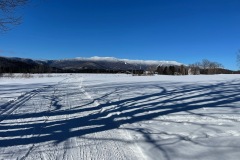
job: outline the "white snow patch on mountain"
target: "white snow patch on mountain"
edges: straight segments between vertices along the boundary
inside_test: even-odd
[[[74,58],[77,60],[85,60],[100,61],[117,62],[124,62],[126,64],[134,64],[151,65],[174,65],[179,66],[184,64],[174,61],[166,61],[162,60],[164,61],[152,60],[136,60],[124,59],[120,59],[113,57],[101,57],[95,56],[93,57],[88,58],[80,57]]]

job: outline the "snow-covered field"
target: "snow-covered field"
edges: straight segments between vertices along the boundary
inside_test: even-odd
[[[240,75],[220,75],[178,76],[137,76],[114,74],[55,74],[50,77],[46,76],[40,77],[35,75],[31,78],[0,78],[0,159],[17,159],[21,160],[28,159],[34,160],[43,159],[47,160],[58,159],[87,159],[108,159],[112,160],[121,159],[134,159],[138,160],[145,159],[174,160],[237,160],[240,156]]]

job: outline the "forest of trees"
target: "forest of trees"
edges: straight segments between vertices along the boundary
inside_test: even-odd
[[[186,75],[188,74],[187,67],[183,65],[179,66],[158,66],[156,70],[157,73],[161,75]]]
[[[213,62],[206,59],[204,59],[200,62],[197,62],[193,64],[191,64],[189,65],[189,69],[191,70],[193,74],[218,74],[222,73],[224,68],[223,65],[217,62]]]
[[[156,70],[157,73],[161,75],[189,75],[187,74],[195,75],[204,74],[208,75],[215,74],[239,74],[240,72],[238,71],[233,71],[226,69],[224,69],[223,65],[217,62],[213,62],[209,60],[205,59],[204,58],[201,62],[197,62],[189,65],[187,66],[182,65],[180,66],[158,66]],[[240,67],[240,54],[239,52],[237,59],[239,65]]]
[[[34,62],[29,63],[18,60],[5,58],[4,57],[0,57],[0,73],[47,73],[58,72],[59,69],[54,68],[43,64],[39,64]]]

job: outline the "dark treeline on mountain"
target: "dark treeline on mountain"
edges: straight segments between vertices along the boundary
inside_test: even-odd
[[[15,59],[9,59],[2,57],[0,57],[0,73],[45,73],[58,72],[59,70],[60,69],[50,67],[46,65],[43,64],[39,64],[33,61],[27,62],[22,61]]]
[[[59,68],[50,66],[48,63],[42,62],[38,62],[28,59],[13,58],[13,59],[10,58],[0,57],[0,74],[3,73],[128,73],[139,74],[143,74],[143,70],[131,69],[126,70],[118,69],[101,69],[95,68],[85,67],[81,69],[75,68]]]

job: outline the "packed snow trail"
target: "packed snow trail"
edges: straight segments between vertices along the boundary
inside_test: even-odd
[[[92,103],[93,99],[91,97],[84,89],[82,85],[83,78],[79,77],[75,77],[59,82],[58,84],[39,89],[39,93],[34,91],[28,93],[36,93],[29,98],[24,98],[24,104],[21,99],[17,102],[11,104],[12,108],[12,112],[8,112],[7,118],[5,117],[1,123],[0,132],[1,137],[0,141],[1,153],[1,159],[50,159],[122,159],[141,159],[142,157],[135,153],[134,148],[131,148],[131,144],[124,144],[132,137],[126,137],[121,130],[117,130],[115,122],[110,122],[103,130],[101,125],[97,123],[95,125],[94,119],[96,115],[100,110],[97,102]],[[115,141],[116,138],[120,141]]]
[[[7,90],[18,85],[10,82],[0,85],[4,88],[0,92],[1,105],[0,110],[0,159],[12,159],[31,160],[40,159],[49,160],[58,159],[62,160],[73,159],[131,159],[192,160],[219,160],[223,159],[234,160],[240,158],[240,109],[240,75],[194,76],[166,76],[134,77],[127,75],[74,74],[54,79],[59,81],[49,83],[54,77],[47,79],[42,84],[36,79],[31,79],[36,83],[26,86],[33,89],[19,95],[22,87],[16,87],[16,92],[12,96]],[[6,101],[9,95],[10,102]],[[7,97],[4,93],[8,93]]]

